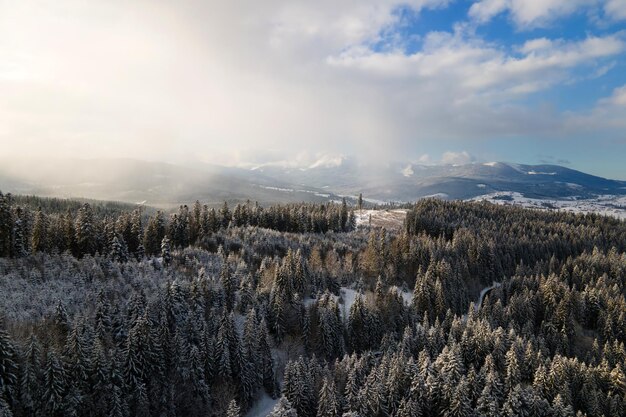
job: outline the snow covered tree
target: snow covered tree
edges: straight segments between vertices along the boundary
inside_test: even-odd
[[[25,256],[27,253],[27,237],[25,236],[24,223],[22,217],[22,212],[19,207],[16,212],[15,220],[13,226],[13,232],[12,253],[13,257],[19,258]]]
[[[150,256],[158,255],[161,251],[161,245],[162,241],[165,236],[165,221],[163,217],[163,214],[160,210],[155,215],[149,219],[143,235],[143,244],[146,254]]]
[[[342,409],[335,385],[334,381],[330,378],[326,376],[323,383],[319,398],[317,414],[317,417],[340,417],[342,413]]]
[[[161,254],[163,261],[164,265],[168,266],[171,262],[171,251],[170,242],[169,238],[166,236],[162,239],[161,244]]]
[[[65,396],[67,388],[66,374],[62,364],[53,352],[49,351],[46,360],[44,368],[44,383],[42,388],[43,394],[42,399],[47,415],[57,417],[65,416]]]
[[[11,208],[12,203],[11,194],[4,195],[0,191],[0,257],[9,257],[11,254],[12,241],[13,219]]]
[[[14,345],[7,332],[4,330],[2,321],[0,319],[0,397],[4,397],[9,404],[13,403],[17,388],[18,366],[18,359],[15,345]]]
[[[79,210],[77,215],[75,227],[75,236],[79,257],[88,254],[94,255],[96,249],[96,235],[93,212],[91,206],[86,202]]]
[[[110,252],[111,260],[122,263],[128,261],[128,250],[124,241],[116,236],[114,236],[110,246],[111,247]]]
[[[47,217],[43,210],[39,207],[35,216],[31,238],[31,248],[33,252],[44,252],[48,251],[49,247],[48,230],[48,222]]]
[[[241,415],[240,409],[235,400],[233,399],[230,403],[227,410],[226,417],[240,417]]]

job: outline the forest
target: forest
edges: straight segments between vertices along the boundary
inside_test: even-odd
[[[199,202],[170,211],[114,203],[82,202],[0,194],[0,416],[101,417],[159,416],[222,417],[331,417],[626,416],[626,222],[604,216],[551,212],[481,203],[424,199],[411,205],[401,228],[388,229],[356,221],[360,208],[345,203],[266,205],[251,203],[210,207]],[[260,413],[260,404],[270,404],[267,412]]]

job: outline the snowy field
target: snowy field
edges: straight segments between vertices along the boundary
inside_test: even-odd
[[[615,217],[621,219],[626,219],[626,196],[605,195],[592,199],[576,199],[574,198],[565,200],[543,199],[536,199],[525,197],[520,193],[516,192],[497,192],[476,197],[468,201],[488,201],[496,204],[505,205],[512,205],[529,208],[535,208],[545,210],[573,212],[574,213],[595,213]]]
[[[358,226],[366,227],[370,226],[375,227],[384,227],[390,230],[396,230],[401,228],[402,226],[408,210],[404,209],[395,209],[391,210],[355,210],[356,221]],[[370,215],[371,217],[371,224],[370,223]]]

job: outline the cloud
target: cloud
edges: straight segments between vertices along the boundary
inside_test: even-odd
[[[511,5],[510,0],[482,0],[472,4],[470,8],[468,13],[470,17],[477,21],[481,23],[485,23],[492,19],[492,18],[508,9]]]
[[[604,10],[607,16],[614,20],[626,20],[626,0],[608,0],[604,6]]]
[[[601,9],[610,20],[621,20],[626,19],[626,0],[518,0],[480,0],[473,3],[469,10],[468,15],[475,23],[484,24],[500,14],[507,12],[518,28],[523,29],[530,29],[549,26],[557,20],[580,12],[586,12],[592,15],[598,15]]]
[[[614,89],[610,95],[599,100],[592,109],[587,109],[567,114],[564,119],[566,129],[571,132],[576,132],[577,134],[610,137],[623,136],[624,129],[626,129],[626,85]]]
[[[551,137],[567,133],[570,119],[549,105],[526,106],[523,100],[533,94],[575,80],[581,73],[592,72],[624,52],[624,35],[589,36],[579,41],[539,38],[514,47],[484,40],[459,26],[453,32],[430,32],[424,36],[422,49],[408,53],[398,29],[401,24],[398,8],[408,8],[415,12],[446,7],[450,0],[359,0],[331,1],[280,0],[227,2],[187,0],[178,1],[154,0],[84,2],[77,0],[25,1],[0,3],[0,144],[7,155],[104,157],[127,156],[145,159],[198,160],[233,164],[296,163],[303,166],[337,163],[337,158],[324,156],[357,154],[379,160],[399,157],[429,163],[430,157],[418,155],[438,140],[476,140],[539,135]],[[501,11],[503,2],[484,2],[472,5],[476,18],[488,19]],[[527,21],[546,13],[517,11]],[[514,2],[506,1],[507,10],[514,10]]]
[[[441,163],[447,165],[461,165],[470,163],[476,161],[475,157],[471,155],[466,151],[458,152],[448,151],[443,153],[441,160]]]
[[[604,100],[604,103],[619,106],[626,106],[626,85],[619,87],[614,90],[612,96]]]

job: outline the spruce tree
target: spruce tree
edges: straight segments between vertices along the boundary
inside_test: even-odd
[[[238,406],[236,401],[233,398],[230,403],[227,410],[226,417],[241,417],[241,414],[239,406]]]
[[[88,254],[94,255],[96,249],[96,235],[93,212],[91,206],[86,202],[79,210],[76,220],[75,231],[75,238],[79,257]]]
[[[62,364],[53,352],[49,350],[44,367],[44,383],[42,389],[43,394],[42,399],[45,410],[48,416],[60,417],[65,415],[66,405],[64,401],[67,388],[66,374]]]
[[[35,216],[32,233],[31,240],[31,248],[33,252],[47,252],[49,248],[48,229],[48,220],[46,214],[42,211],[41,207],[39,207]]]
[[[162,238],[161,245],[161,256],[163,260],[163,265],[168,266],[171,262],[172,258],[171,257],[171,251],[170,242],[169,238],[166,236]]]
[[[18,360],[16,347],[3,327],[3,323],[0,319],[0,397],[4,397],[9,404],[18,399],[14,398],[17,391],[18,369]]]
[[[0,257],[8,257],[11,255],[13,222],[13,217],[11,208],[12,202],[11,194],[4,195],[0,191]]]
[[[341,417],[341,406],[334,382],[331,378],[327,377],[324,380],[320,393],[317,412],[317,417]]]

